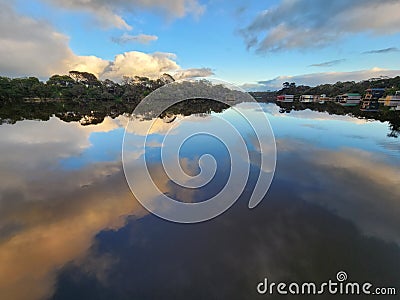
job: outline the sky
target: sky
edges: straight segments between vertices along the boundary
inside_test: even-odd
[[[123,76],[144,76],[155,78],[166,72],[178,79],[192,77],[213,77],[239,85],[248,90],[278,90],[285,81],[314,86],[319,84],[350,80],[359,81],[375,77],[400,75],[400,0],[394,0],[272,0],[268,1],[218,0],[113,0],[0,0],[0,75],[12,77],[36,76],[44,80],[55,74],[66,74],[71,70],[91,72],[101,79],[121,80]]]

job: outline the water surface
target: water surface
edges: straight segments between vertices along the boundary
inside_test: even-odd
[[[185,225],[168,222],[151,215],[138,204],[129,189],[123,174],[121,158],[122,141],[128,117],[106,118],[100,125],[82,126],[76,122],[66,123],[54,117],[47,121],[22,121],[12,125],[0,125],[0,173],[0,299],[250,299],[267,297],[257,295],[256,284],[266,277],[273,281],[324,281],[335,278],[337,271],[346,271],[352,281],[371,281],[375,286],[400,287],[400,140],[386,135],[390,132],[387,123],[333,115],[306,110],[282,114],[274,104],[263,104],[261,110],[250,104],[243,104],[255,118],[261,114],[267,114],[275,134],[278,158],[274,180],[264,200],[252,211],[246,206],[259,171],[252,163],[249,183],[238,202],[224,214],[212,220],[198,224]],[[180,201],[201,201],[220,190],[229,174],[229,162],[224,145],[209,137],[192,138],[181,150],[181,157],[186,173],[194,175],[198,173],[198,158],[205,153],[212,153],[218,164],[217,174],[211,184],[200,190],[182,189],[171,183],[162,171],[159,154],[163,137],[173,124],[158,122],[159,126],[152,128],[152,147],[147,152],[152,168],[152,175],[162,190]],[[180,130],[190,130],[189,126],[203,128],[214,125],[212,115],[177,116],[185,121]],[[139,139],[144,135],[139,121],[132,134]],[[252,134],[246,135],[246,128],[239,123],[238,127],[251,146]],[[229,119],[231,110],[220,113]],[[251,148],[256,160],[258,147]],[[275,299],[287,299],[283,295]]]

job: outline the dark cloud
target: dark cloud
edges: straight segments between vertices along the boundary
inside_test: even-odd
[[[339,60],[334,60],[321,63],[311,64],[310,67],[330,67],[341,63],[347,60],[343,59],[337,59]]]
[[[399,32],[400,20],[397,15],[400,8],[400,2],[391,0],[376,1],[372,0],[356,0],[352,1],[340,0],[335,1],[315,0],[299,0],[297,1],[283,1],[278,5],[258,14],[249,25],[241,30],[248,48],[254,48],[259,53],[289,49],[304,48],[312,48],[324,46],[333,42],[348,34],[365,33],[370,33],[381,35]]]
[[[382,54],[394,52],[399,52],[400,50],[399,48],[395,47],[390,47],[388,48],[376,50],[366,51],[362,53],[364,54]]]

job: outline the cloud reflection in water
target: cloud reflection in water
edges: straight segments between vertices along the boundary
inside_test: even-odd
[[[121,118],[115,120],[107,119],[101,126],[82,127],[74,123],[64,123],[56,119],[45,122],[26,121],[0,127],[2,138],[0,164],[0,299],[11,299],[126,299],[183,298],[197,299],[212,298],[250,299],[255,297],[255,284],[267,275],[270,280],[326,280],[333,277],[339,269],[346,270],[352,280],[370,281],[385,286],[396,286],[400,268],[399,230],[400,196],[399,156],[397,142],[386,138],[386,128],[377,122],[369,139],[350,140],[349,134],[364,134],[374,123],[359,123],[331,116],[327,122],[319,112],[300,116],[296,114],[273,114],[270,119],[277,137],[278,161],[275,178],[266,199],[254,210],[248,210],[247,202],[259,170],[252,163],[251,178],[245,192],[233,208],[214,220],[196,225],[183,225],[170,223],[148,214],[135,202],[123,177],[120,161],[101,161],[91,158],[77,169],[64,169],[59,161],[75,158],[92,147],[102,146],[118,155],[116,145],[107,146],[107,133],[122,128],[127,121]],[[178,190],[163,174],[154,155],[152,174],[163,191],[185,201],[199,201],[206,190],[190,191]],[[183,148],[182,162],[186,171],[194,174],[198,171],[196,147]],[[224,168],[227,162],[220,155],[217,182],[207,192],[216,192],[226,176]],[[166,132],[163,124],[159,130],[154,130],[153,150],[155,154],[161,146],[158,139]],[[91,145],[90,137],[93,132],[104,133],[104,141]],[[322,132],[317,128],[324,128],[325,139],[316,139]],[[395,145],[389,149],[384,148],[385,142]],[[274,112],[274,107],[266,105],[265,110]],[[196,127],[207,120],[197,120]],[[255,144],[252,150],[255,154],[259,149]],[[140,139],[140,123],[136,128]],[[313,124],[306,128],[297,124]]]

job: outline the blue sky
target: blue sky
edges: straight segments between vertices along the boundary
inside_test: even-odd
[[[35,75],[45,79],[55,73],[66,73],[72,69],[92,72],[101,78],[121,79],[123,75],[156,77],[165,72],[172,74],[179,78],[194,76],[213,76],[242,86],[248,89],[263,90],[279,88],[284,81],[313,85],[341,80],[363,80],[371,77],[400,75],[400,1],[384,0],[357,0],[351,1],[337,0],[330,4],[324,0],[245,1],[199,0],[119,0],[115,1],[97,0],[16,0],[10,1],[0,0],[1,18],[0,42],[3,46],[0,52],[0,75],[14,76]]]

